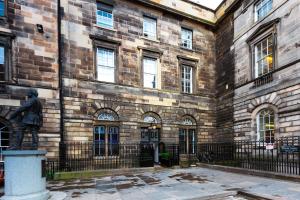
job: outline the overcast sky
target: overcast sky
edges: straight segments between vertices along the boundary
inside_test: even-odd
[[[203,5],[212,9],[216,9],[222,1],[223,0],[189,0],[195,2],[195,3],[199,3],[199,4]]]

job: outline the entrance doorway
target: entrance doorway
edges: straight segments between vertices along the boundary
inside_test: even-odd
[[[142,127],[141,130],[141,143],[144,144],[149,144],[153,146],[153,159],[155,163],[159,163],[159,147],[160,133],[160,129],[155,127],[154,129],[153,126],[149,126],[151,127]]]

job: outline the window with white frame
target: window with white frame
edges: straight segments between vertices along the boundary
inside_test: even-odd
[[[192,87],[193,83],[192,85],[193,72],[192,67],[186,65],[182,65],[181,76],[181,82],[182,92],[187,93],[192,93]]]
[[[98,47],[97,50],[97,80],[107,82],[115,82],[115,54],[114,50],[100,47]]]
[[[108,28],[113,28],[113,15],[112,10],[113,12],[113,6],[98,2],[97,5],[96,21],[97,25]]]
[[[273,69],[274,62],[273,51],[273,37],[271,34],[270,36],[264,39],[260,42],[258,43],[254,46],[255,52],[255,78],[257,78],[272,71]]]
[[[261,0],[257,2],[255,6],[255,20],[258,21],[260,20],[268,14],[272,8],[272,5],[273,1],[271,0]]]
[[[156,19],[155,19],[148,17],[144,16],[143,21],[143,36],[144,36],[151,39],[156,39],[157,37],[157,32],[156,27],[157,29],[157,23]]]
[[[192,44],[193,32],[191,30],[184,28],[182,28],[181,33],[181,46],[188,49],[192,49]]]
[[[147,88],[157,88],[157,59],[146,57],[144,57],[143,60],[143,75],[144,87]]]
[[[273,143],[274,141],[275,124],[274,121],[275,116],[274,115],[274,111],[270,109],[264,109],[258,113],[257,116],[256,120],[257,124],[257,140],[263,141],[267,143]]]

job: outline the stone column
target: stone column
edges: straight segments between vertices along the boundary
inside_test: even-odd
[[[10,150],[2,152],[4,156],[5,178],[5,186],[4,191],[5,195],[0,200],[47,200],[49,197],[49,192],[50,191],[46,190],[45,163],[46,160],[45,156],[47,152],[40,150]]]

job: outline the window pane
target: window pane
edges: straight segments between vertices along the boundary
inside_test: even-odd
[[[155,59],[148,58],[144,58],[143,61],[144,79],[144,87],[151,88],[156,88],[157,74],[157,60]]]
[[[102,48],[98,48],[97,51],[97,66],[98,64],[97,71],[97,77],[99,81],[111,82],[115,82],[115,69],[114,58],[115,60],[114,52],[113,50]]]
[[[182,69],[182,92],[189,93],[193,92],[192,91],[192,68],[188,66],[183,66]]]
[[[157,68],[156,63],[156,59],[144,58],[143,62],[144,64],[144,73],[155,74],[156,74]]]
[[[6,69],[4,68],[6,68],[5,63],[5,51],[4,47],[1,47],[0,45],[0,81],[5,81],[5,73]]]
[[[192,49],[192,31],[187,29],[182,28],[181,37],[181,42],[183,47],[187,48]]]
[[[258,115],[258,130],[259,138],[260,140],[264,140],[265,142],[269,143],[274,141],[274,132],[275,128],[274,119],[274,115],[272,110],[264,109]]]
[[[144,74],[144,87],[151,88],[156,88],[156,76],[151,74]]]
[[[266,16],[270,11],[272,8],[272,0],[260,0],[256,5],[256,10],[257,20],[259,20]]]
[[[156,20],[151,18],[145,17],[144,16],[143,27],[143,32],[145,37],[150,37],[148,38],[156,39]]]
[[[112,12],[113,8],[112,6],[101,3],[98,3],[97,6],[97,24],[104,27],[113,28],[113,16]]]
[[[272,42],[273,38],[274,37],[270,36],[269,37],[260,42],[255,45],[255,72],[256,78],[265,74],[268,73],[273,70],[273,44]]]
[[[5,56],[4,51],[4,47],[0,46],[0,64],[4,64],[5,62]]]
[[[5,7],[4,0],[0,0],[0,16],[5,16]]]

